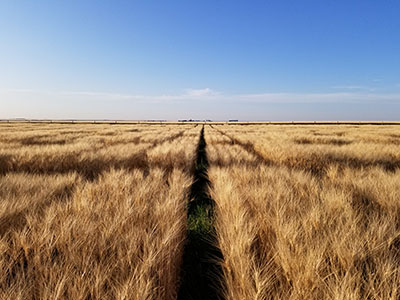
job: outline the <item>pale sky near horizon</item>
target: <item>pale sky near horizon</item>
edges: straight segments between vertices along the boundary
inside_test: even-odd
[[[72,0],[0,1],[0,118],[93,119],[228,119],[251,120],[400,120],[400,1],[353,0],[325,1],[312,0],[286,1],[118,1]]]

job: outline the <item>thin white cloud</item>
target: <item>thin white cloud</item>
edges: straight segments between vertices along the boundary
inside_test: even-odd
[[[213,91],[209,89],[202,92],[189,92],[185,89],[181,93],[158,95],[146,95],[92,91],[39,91],[23,89],[19,90],[0,90],[0,118],[16,118],[20,117],[37,119],[163,119],[230,119],[287,119],[366,119],[398,119],[396,112],[392,105],[400,106],[400,92],[389,94],[355,91],[328,93],[292,93],[226,94]],[[315,112],[312,104],[329,104],[341,108],[340,113],[328,110]],[[353,109],[347,110],[347,104],[352,105]],[[293,106],[296,110],[286,109]],[[359,108],[354,112],[354,106]]]
[[[353,103],[378,102],[387,101],[394,102],[400,102],[400,94],[386,94],[364,93],[358,93],[354,92],[352,93],[276,93],[254,94],[241,95],[237,96],[238,98],[249,101],[253,102],[276,103],[347,103]]]
[[[186,89],[185,92],[185,96],[190,97],[198,97],[213,96],[220,95],[217,92],[209,88],[206,88],[202,89]]]
[[[75,96],[101,96],[119,98],[130,98],[134,96],[137,97],[138,95],[125,94],[117,93],[104,92],[90,91],[55,91],[49,90],[43,91],[45,90],[23,89],[1,89],[0,93],[11,93],[30,94],[34,94],[41,95],[39,94],[54,95],[61,95],[66,96],[64,95],[70,96],[68,95]]]
[[[400,102],[400,94],[382,94],[358,91],[350,92],[316,93],[271,93],[249,94],[226,94],[220,93],[209,88],[202,89],[187,89],[178,94],[150,95],[129,94],[91,91],[41,91],[25,89],[0,90],[1,98],[2,102],[13,99],[17,99],[22,98],[34,101],[44,98],[62,102],[67,100],[92,101],[125,101],[135,103],[178,103],[196,101],[229,103],[233,102],[238,103],[332,103],[355,103],[378,102]]]
[[[39,91],[31,89],[3,89],[5,90],[0,90],[1,93],[31,93],[46,93],[43,91]]]
[[[128,99],[144,97],[145,96],[140,95],[122,94],[118,93],[100,92],[81,91],[75,92],[77,91],[63,91],[58,93],[59,94],[66,95],[79,96],[98,97],[107,97],[111,98]]]

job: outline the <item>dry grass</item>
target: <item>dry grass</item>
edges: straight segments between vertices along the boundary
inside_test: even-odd
[[[163,124],[17,124],[0,124],[0,299],[176,299],[181,281],[180,274],[188,274],[189,269],[181,270],[184,245],[187,234],[187,204],[195,170],[196,147],[199,140],[200,126]],[[215,202],[215,213],[209,212],[193,220],[193,224],[207,223],[209,232],[214,233],[213,223],[222,255],[223,291],[225,300],[270,299],[400,299],[400,136],[396,126],[354,125],[334,126],[246,125],[206,127],[205,134],[208,163],[196,165],[210,178],[210,194]],[[202,239],[202,231],[196,229],[196,238]],[[199,249],[189,249],[193,258]]]
[[[332,126],[328,128],[317,126],[300,128],[296,127],[261,127],[251,129],[247,127],[223,128],[240,149],[234,152],[224,136],[214,130],[208,130],[210,166],[209,174],[212,184],[211,195],[216,203],[216,229],[223,257],[225,299],[399,299],[400,293],[400,172],[397,167],[389,168],[379,162],[383,160],[393,164],[399,156],[399,146],[390,142],[397,128],[373,127],[364,127],[356,129]],[[311,136],[316,132],[328,135],[327,140],[338,134],[352,143],[320,143],[320,137],[316,140]],[[314,142],[297,143],[300,137]],[[341,158],[335,160],[328,157]]]
[[[179,276],[186,230],[186,205],[192,178],[191,172],[196,146],[194,134],[200,130],[187,126],[172,126],[166,129],[155,125],[130,128],[126,126],[83,125],[25,126],[17,128],[0,127],[0,169],[2,174],[0,178],[0,299],[176,299],[180,280]]]
[[[253,126],[232,127],[216,126],[217,129],[234,138],[236,142],[251,148],[267,163],[271,165],[284,166],[295,169],[309,171],[316,175],[322,175],[331,165],[348,166],[354,168],[363,168],[376,166],[391,171],[400,168],[400,140],[395,136],[398,131],[398,126],[370,126],[366,125],[360,126],[335,125],[325,126],[312,125],[304,126],[283,126],[278,125],[261,127]]]
[[[5,174],[11,172],[25,172],[41,174],[58,173],[65,173],[77,171],[88,179],[95,179],[103,172],[112,168],[123,168],[127,169],[138,168],[145,170],[152,167],[147,158],[146,150],[162,145],[165,153],[176,147],[170,146],[175,140],[183,137],[185,131],[191,127],[183,128],[179,127],[166,129],[158,128],[158,131],[153,128],[134,132],[126,131],[116,128],[112,136],[109,131],[100,130],[93,132],[88,129],[83,133],[78,128],[77,133],[72,133],[64,138],[67,142],[60,144],[51,143],[60,135],[66,136],[56,130],[56,134],[50,134],[45,129],[31,132],[20,132],[12,134],[3,134],[0,153],[0,173]],[[179,148],[186,151],[187,157],[192,155],[196,145],[188,138],[189,148]],[[28,139],[37,141],[28,145],[20,142]],[[182,164],[182,160],[175,158],[173,163]]]

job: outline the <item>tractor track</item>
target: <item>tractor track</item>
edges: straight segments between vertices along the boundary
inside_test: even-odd
[[[217,242],[214,224],[214,200],[209,197],[208,190],[210,184],[207,172],[209,165],[206,152],[206,143],[204,137],[204,125],[201,130],[194,167],[194,181],[191,187],[190,194],[190,200],[188,204],[187,215],[188,224],[187,235],[184,252],[181,276],[182,279],[177,300],[221,299],[221,291],[222,269],[219,263],[222,259],[222,255],[220,250],[217,246]]]

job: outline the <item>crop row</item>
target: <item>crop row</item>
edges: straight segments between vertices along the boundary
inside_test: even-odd
[[[0,299],[173,299],[177,297],[186,229],[186,204],[192,179],[192,170],[199,130],[191,126],[171,128],[137,126],[133,128],[122,127],[68,126],[56,130],[39,127],[28,130],[1,131],[0,222]],[[66,142],[54,143],[62,139]]]
[[[400,169],[400,136],[392,126],[251,126],[206,125],[203,129],[189,125],[176,125],[24,124],[1,124],[0,129],[0,299],[204,299],[204,295],[216,295],[207,290],[217,287],[222,299],[398,299],[400,291]]]
[[[350,139],[354,139],[353,144],[318,145],[305,143],[301,144],[296,143],[299,133],[309,138],[304,129],[295,133],[278,127],[268,132],[261,129],[248,132],[249,128],[238,127],[232,128],[219,126],[207,131],[207,146],[210,165],[208,173],[212,184],[211,195],[216,204],[216,232],[223,257],[224,299],[397,299],[399,295],[400,270],[398,266],[400,261],[400,203],[400,169],[389,169],[377,163],[366,166],[355,166],[345,162],[357,157],[366,161],[374,162],[383,157],[391,162],[398,157],[399,146],[394,145],[377,147],[366,142],[364,137],[379,139],[379,128],[367,133],[362,129],[352,134],[351,130],[344,132]],[[319,177],[310,169],[297,162],[293,165],[286,163],[288,159],[307,160],[316,159],[324,171]],[[317,130],[327,135],[335,135],[336,127],[324,129],[316,126],[310,130]],[[347,158],[339,161],[328,160],[328,153]],[[396,134],[392,128],[388,134]]]

